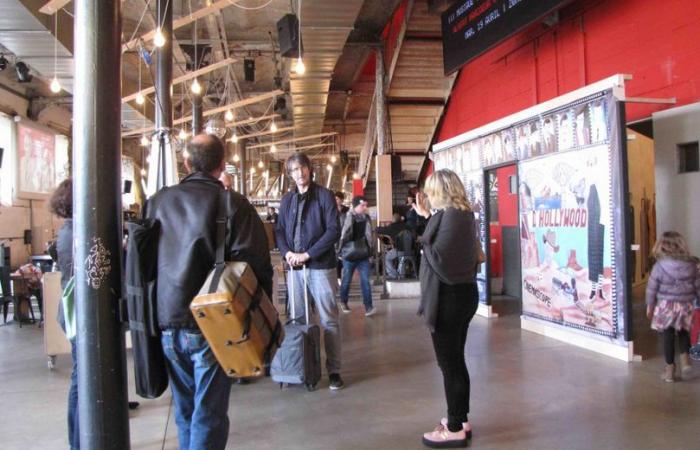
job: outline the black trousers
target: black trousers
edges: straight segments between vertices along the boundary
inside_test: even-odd
[[[470,379],[465,360],[465,346],[469,324],[476,312],[478,305],[478,291],[475,283],[448,285],[441,283],[440,287],[438,313],[435,330],[432,334],[432,339],[437,361],[443,375],[445,392],[448,409],[448,428],[452,431],[458,431],[462,429],[462,423],[468,420],[470,394]]]
[[[664,330],[663,335],[664,354],[666,363],[669,364],[674,364],[675,348],[675,337],[676,331],[674,327],[669,327]],[[690,333],[686,330],[677,330],[680,353],[688,353],[690,346]]]

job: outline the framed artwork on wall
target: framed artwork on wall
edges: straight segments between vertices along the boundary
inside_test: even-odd
[[[24,199],[46,199],[55,187],[55,162],[56,142],[55,133],[41,127],[27,124],[22,122],[17,125],[17,141],[16,175],[17,197]]]

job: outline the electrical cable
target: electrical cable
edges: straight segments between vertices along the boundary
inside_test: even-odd
[[[266,7],[272,3],[272,0],[268,0],[265,4],[257,6],[258,7],[247,7],[234,2],[232,0],[228,0],[229,4],[244,10],[258,10],[262,9]]]

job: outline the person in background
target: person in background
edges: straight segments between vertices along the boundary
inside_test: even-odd
[[[60,183],[53,193],[49,201],[49,206],[52,213],[60,218],[64,219],[63,225],[58,231],[54,249],[50,249],[50,253],[55,254],[57,266],[61,273],[61,286],[63,290],[73,275],[73,231],[72,208],[72,179],[66,179]],[[80,449],[79,436],[78,395],[77,381],[78,376],[76,346],[76,338],[70,341],[72,362],[72,367],[68,397],[68,432],[70,450]],[[59,303],[57,320],[65,333],[65,322],[62,302]]]
[[[276,240],[280,253],[291,269],[287,275],[288,291],[294,290],[294,312],[299,317],[305,317],[304,286],[307,286],[309,297],[315,304],[320,317],[326,356],[326,366],[329,377],[329,387],[332,391],[341,389],[345,386],[340,373],[341,367],[341,337],[338,308],[335,299],[337,286],[335,268],[337,262],[335,247],[340,235],[338,208],[332,192],[312,181],[312,168],[310,159],[304,153],[294,153],[285,163],[286,172],[295,182],[295,189],[285,194],[281,200],[279,219],[275,227]],[[306,284],[303,275],[305,271],[307,276]],[[303,271],[301,266],[307,266],[307,270]]]
[[[468,327],[478,307],[478,292],[476,284],[476,274],[478,262],[474,215],[467,200],[464,186],[457,175],[449,169],[435,171],[425,182],[425,194],[418,194],[418,201],[414,207],[417,213],[429,219],[425,231],[420,239],[423,245],[423,262],[420,266],[421,300],[419,311],[430,331],[438,364],[442,372],[447,403],[447,417],[442,419],[434,430],[423,435],[423,444],[432,448],[445,448],[466,447],[472,433],[468,420],[470,393],[470,379],[464,355]]]
[[[277,213],[275,208],[273,207],[268,207],[267,209],[266,222],[269,222],[274,224],[277,223],[278,219],[278,213]]]
[[[233,175],[225,171],[222,171],[220,176],[219,179],[223,185],[225,190],[232,190],[234,181]]]
[[[398,278],[398,271],[396,266],[396,262],[398,258],[397,237],[402,231],[410,231],[410,230],[399,213],[394,213],[392,217],[392,222],[390,225],[383,227],[377,227],[377,234],[384,235],[391,237],[394,247],[385,254],[385,272],[388,277],[394,279]]]
[[[360,274],[361,287],[366,317],[372,316],[377,311],[372,302],[372,294],[370,280],[372,247],[373,237],[371,219],[367,212],[368,204],[366,199],[361,196],[355,196],[352,201],[353,208],[348,213],[341,232],[340,244],[343,269],[340,295],[341,309],[344,313],[349,313],[350,309],[348,305],[350,284],[356,268]],[[358,251],[358,247],[364,255],[352,255],[351,251]],[[354,243],[363,242],[362,246],[352,248]]]
[[[223,186],[219,179],[225,167],[224,143],[215,136],[199,134],[189,142],[185,164],[189,174],[176,185],[160,191],[149,199],[144,209],[145,217],[159,222],[161,229],[158,243],[157,298],[158,325],[162,332],[161,338],[175,409],[175,418],[178,429],[179,448],[221,450],[225,448],[229,433],[228,411],[231,381],[221,368],[189,309],[190,304],[201,288],[215,262],[216,239],[214,230],[220,206]],[[272,291],[272,269],[265,230],[258,213],[245,197],[234,191],[229,191],[225,197],[230,214],[227,218],[226,261],[241,261],[249,263],[261,286],[269,296]]]
[[[339,222],[341,229],[343,225],[344,225],[349,208],[343,204],[346,196],[344,192],[340,191],[336,191],[334,194],[335,201],[337,206],[339,217]],[[341,284],[342,276],[343,265],[342,261],[340,257],[340,241],[336,246],[336,253],[338,256],[336,267],[336,272],[338,284],[339,286]]]
[[[689,358],[690,334],[694,307],[693,303],[700,300],[700,274],[698,270],[698,259],[690,255],[686,241],[680,233],[673,231],[665,231],[652,250],[657,261],[650,274],[646,290],[647,316],[651,322],[651,328],[663,334],[665,360],[666,364],[662,379],[668,383],[676,381],[675,368],[675,336],[678,335],[680,353],[681,379],[690,379],[692,368]]]
[[[406,207],[407,207],[405,215],[405,223],[407,227],[415,231],[418,223],[418,214],[414,207],[416,200],[414,196],[411,195],[407,196]]]

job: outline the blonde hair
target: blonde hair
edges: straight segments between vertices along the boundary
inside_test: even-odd
[[[656,259],[667,258],[682,259],[686,259],[690,258],[690,254],[687,243],[681,234],[675,231],[667,231],[662,234],[660,239],[656,242],[653,248],[653,254]]]
[[[468,211],[472,210],[466,195],[465,189],[463,184],[455,172],[448,169],[437,170],[427,178],[424,187],[424,192],[427,194],[430,207],[436,209],[443,209],[448,207],[452,207],[459,210]]]

